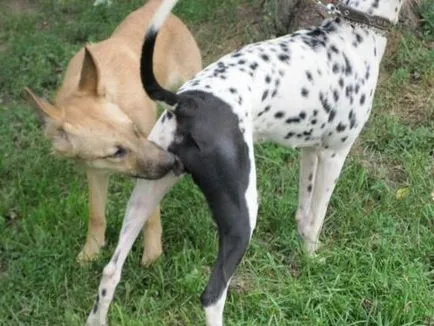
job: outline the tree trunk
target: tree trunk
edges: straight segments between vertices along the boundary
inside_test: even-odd
[[[293,21],[294,15],[297,11],[297,8],[302,0],[273,0],[274,10],[274,18],[277,35],[281,35],[286,34],[290,29]]]
[[[301,28],[305,28],[318,25],[325,17],[318,12],[316,5],[316,1],[310,0],[263,0],[266,4],[273,16],[273,21],[276,35],[279,36],[293,32]],[[410,4],[405,4],[401,10],[399,22],[401,26],[404,26],[408,29],[415,31],[419,28],[420,18],[418,11],[418,7],[422,1],[420,0],[415,0]]]

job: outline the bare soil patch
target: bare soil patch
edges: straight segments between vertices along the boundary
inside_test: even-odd
[[[388,156],[376,151],[371,151],[362,146],[360,140],[357,140],[351,150],[351,155],[358,157],[360,163],[366,171],[368,171],[371,177],[382,180],[387,183],[390,188],[397,188],[401,185],[405,184],[407,180],[406,174],[404,168],[400,162],[395,160],[391,160]]]

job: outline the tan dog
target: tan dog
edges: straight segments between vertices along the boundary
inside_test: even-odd
[[[132,13],[122,22],[108,39],[81,49],[71,60],[66,71],[63,83],[58,91],[53,104],[39,98],[29,88],[25,89],[36,105],[37,110],[44,123],[45,134],[52,141],[55,151],[64,156],[80,160],[86,164],[89,188],[89,223],[86,243],[78,257],[79,262],[85,262],[97,256],[105,241],[106,218],[105,211],[107,192],[110,172],[119,172],[134,176],[151,175],[158,179],[174,166],[174,156],[162,150],[146,139],[156,119],[156,105],[143,90],[140,79],[139,64],[143,35],[155,11],[160,4],[161,0],[151,0],[142,7]],[[176,17],[172,15],[167,21],[162,29],[155,55],[157,80],[166,87],[174,88],[189,79],[201,69],[201,55],[195,40],[185,25]],[[160,212],[158,207],[144,227],[144,248],[142,264],[149,265],[162,254]]]

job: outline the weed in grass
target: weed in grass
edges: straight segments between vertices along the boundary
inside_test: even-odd
[[[429,0],[425,0],[422,4],[419,11],[421,16],[422,16],[422,26],[423,36],[428,39],[432,41],[434,41],[434,2],[433,2]]]

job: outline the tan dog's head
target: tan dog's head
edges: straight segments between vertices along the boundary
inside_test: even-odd
[[[30,89],[26,88],[42,122],[46,136],[50,139],[56,152],[64,156],[80,160],[90,167],[111,172],[117,172],[148,179],[156,179],[163,176],[173,168],[176,161],[173,155],[161,149],[147,139],[147,135],[142,132],[119,107],[111,102],[105,95],[99,82],[99,71],[91,52],[85,48],[82,68],[77,89],[58,103],[52,104],[45,100],[36,96]]]

